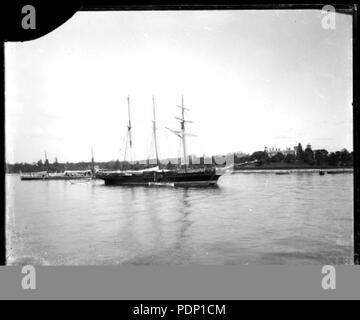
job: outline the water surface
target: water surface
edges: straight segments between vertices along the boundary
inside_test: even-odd
[[[103,181],[93,181],[89,183],[72,183],[68,181],[21,181],[18,175],[6,175],[7,225],[7,252],[8,264],[63,265],[115,265],[119,264],[152,265],[170,264],[223,265],[273,264],[290,265],[346,263],[353,254],[353,174],[344,174],[320,176],[313,173],[293,173],[289,175],[276,175],[272,173],[224,175],[220,180],[218,188],[123,187],[119,186],[112,187],[103,185]]]

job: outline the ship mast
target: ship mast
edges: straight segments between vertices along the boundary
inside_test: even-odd
[[[157,134],[156,118],[155,105],[155,101],[154,96],[152,97],[153,101],[153,135],[155,147],[155,152],[157,164],[159,166],[160,164],[158,151]]]
[[[44,151],[45,156],[45,160],[44,164],[47,172],[48,170],[49,172],[49,164],[47,156],[47,151]]]
[[[91,152],[92,158],[91,156],[92,170],[93,175],[95,172],[94,157],[93,148],[91,148]]]
[[[130,153],[132,149],[132,134],[131,132],[132,128],[131,121],[130,104],[130,99],[129,95],[127,99],[128,105],[128,120],[127,133],[126,150],[125,148],[124,163],[126,160],[127,150],[128,144],[129,142],[130,149]]]
[[[132,136],[131,131],[132,129],[131,122],[130,105],[130,98],[128,95],[128,115],[129,119],[128,126],[129,144],[131,149],[132,149]]]
[[[186,120],[185,117],[185,111],[189,111],[189,109],[185,108],[184,105],[184,99],[182,95],[182,102],[181,106],[177,106],[181,109],[181,118],[176,117],[176,119],[180,121],[180,125],[181,125],[180,131],[176,131],[168,128],[167,129],[176,135],[180,138],[182,142],[183,152],[184,164],[185,172],[187,172],[187,157],[186,140],[186,136],[190,136],[191,134],[186,133],[185,123],[192,123],[192,121]]]
[[[185,122],[186,122],[185,117],[185,113],[184,100],[182,95],[182,103],[180,107],[182,112],[182,116],[181,119],[177,118],[180,121],[181,125],[181,131],[183,150],[184,163],[185,169],[185,173],[187,170],[187,156],[186,143],[186,139]]]

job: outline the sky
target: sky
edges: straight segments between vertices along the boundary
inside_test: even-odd
[[[78,12],[64,24],[49,34],[33,41],[5,43],[6,162],[34,162],[44,158],[44,150],[52,162],[56,156],[60,162],[90,161],[92,147],[96,161],[123,160],[126,145],[127,99],[129,94],[133,129],[133,160],[140,160],[155,156],[152,146],[152,95],[155,97],[160,158],[180,156],[180,139],[164,128],[180,129],[175,117],[180,116],[179,106],[183,94],[187,118],[195,122],[187,125],[187,131],[197,135],[187,139],[188,153],[196,155],[215,155],[236,152],[252,153],[265,147],[285,148],[310,143],[314,149],[321,148],[334,151],[344,148],[352,151],[352,17],[336,14],[336,30],[327,30],[322,27],[323,14],[317,10],[233,11],[158,11]]]

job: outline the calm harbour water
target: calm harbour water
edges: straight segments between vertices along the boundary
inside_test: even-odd
[[[105,265],[128,264],[140,265],[183,264],[210,265],[241,264],[277,264],[292,265],[315,264],[342,263],[343,259],[353,255],[353,174],[344,174],[320,176],[316,173],[293,173],[289,175],[277,175],[273,173],[247,174],[224,175],[219,181],[219,188],[199,188],[115,187],[105,186],[102,181],[92,181],[88,183],[72,183],[68,181],[21,181],[18,175],[6,175],[7,221],[7,246],[8,264],[63,265]]]

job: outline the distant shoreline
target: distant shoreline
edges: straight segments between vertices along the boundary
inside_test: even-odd
[[[327,172],[335,172],[352,173],[355,169],[352,167],[304,167],[298,166],[300,167],[252,167],[236,169],[232,172],[235,173],[257,173],[290,172],[288,173],[297,172],[318,172],[322,171]]]

